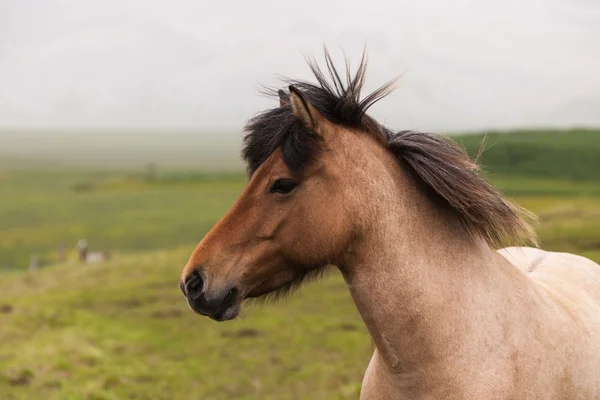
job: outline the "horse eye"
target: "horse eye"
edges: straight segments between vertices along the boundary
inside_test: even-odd
[[[277,179],[272,185],[270,189],[270,193],[275,193],[286,194],[291,192],[297,185],[297,184],[294,180],[290,179]]]

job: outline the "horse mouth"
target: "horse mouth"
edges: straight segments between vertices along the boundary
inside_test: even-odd
[[[199,315],[207,317],[215,321],[220,322],[232,320],[236,318],[239,315],[241,306],[241,299],[234,296],[230,297],[228,296],[217,310],[213,310],[209,311],[203,309],[197,306],[197,303],[193,300],[188,300],[188,304],[192,311]]]
[[[240,309],[240,304],[235,304],[227,308],[214,314],[208,316],[213,320],[219,322],[234,320],[239,315]]]

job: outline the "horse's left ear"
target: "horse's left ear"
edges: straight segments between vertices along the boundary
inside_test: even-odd
[[[292,85],[289,87],[290,95],[289,97],[293,113],[302,121],[306,128],[316,132],[319,126],[319,122],[322,118],[320,114],[312,104],[310,104],[303,93]]]
[[[278,92],[280,104],[280,107],[282,107],[290,104],[290,96],[287,94],[281,89],[279,89]]]

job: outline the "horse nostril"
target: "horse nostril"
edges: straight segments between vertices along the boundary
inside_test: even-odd
[[[204,280],[201,273],[198,269],[194,269],[190,275],[185,279],[184,286],[185,292],[188,297],[194,299],[198,297],[202,292]]]

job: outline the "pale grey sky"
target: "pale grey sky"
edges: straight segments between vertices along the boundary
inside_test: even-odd
[[[37,128],[132,128],[171,129],[186,128],[239,130],[248,118],[274,103],[258,95],[259,84],[276,84],[278,75],[311,78],[302,53],[315,55],[322,62],[322,46],[327,44],[338,62],[342,62],[342,48],[355,66],[366,42],[370,63],[366,89],[372,89],[398,74],[404,75],[395,94],[374,106],[372,114],[393,127],[445,131],[470,130],[535,126],[600,125],[600,0],[401,0],[337,1],[315,0],[292,1],[120,0],[0,0],[0,127]]]

